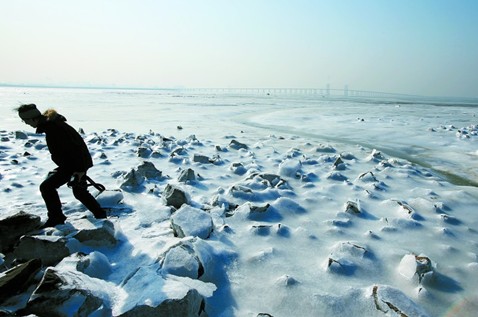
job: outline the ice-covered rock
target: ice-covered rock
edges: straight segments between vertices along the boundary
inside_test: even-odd
[[[101,207],[106,208],[110,207],[114,207],[118,205],[123,201],[124,197],[123,192],[119,189],[117,190],[106,190],[100,193],[96,198]]]
[[[247,145],[240,142],[237,142],[239,141],[232,139],[229,145],[229,147],[230,147],[237,150],[242,149],[248,149],[248,147]]]
[[[278,171],[279,175],[286,177],[290,177],[295,178],[299,176],[300,175],[301,165],[302,165],[300,161],[299,160],[291,159],[287,159],[282,161],[279,165],[279,167]]]
[[[303,207],[295,200],[290,198],[285,197],[281,197],[277,199],[272,203],[271,202],[271,206],[281,214],[285,215],[290,214],[303,214],[307,212],[307,210]]]
[[[335,153],[336,151],[336,149],[332,146],[331,145],[319,144],[315,149],[316,152],[327,153]]]
[[[191,236],[195,236],[199,237],[203,239],[207,239],[210,235],[213,230],[213,223],[212,218],[210,214],[199,209],[192,207],[188,205],[184,205],[175,212],[171,218],[171,225],[173,229],[176,236],[181,237]]]
[[[137,294],[113,310],[113,315],[120,317],[166,316],[171,317],[194,317],[203,316],[205,305],[204,299],[211,296],[216,289],[215,284],[207,283],[185,277],[180,277],[172,275],[163,276],[156,267],[151,266],[147,267],[140,267],[124,282],[122,287],[126,294]]]
[[[404,277],[409,280],[417,279],[420,284],[423,278],[433,276],[434,271],[433,266],[431,261],[428,257],[424,256],[418,256],[414,254],[406,254],[401,260],[398,269],[399,273]]]
[[[56,236],[37,235],[33,236],[23,236],[20,240],[13,253],[17,259],[22,260],[40,259],[44,265],[55,265],[71,253],[67,246],[67,239],[60,236]]]
[[[276,280],[276,284],[281,285],[288,287],[293,286],[299,284],[299,281],[294,278],[294,277],[287,275],[282,275]]]
[[[328,179],[336,181],[342,181],[342,182],[347,180],[348,178],[344,175],[339,172],[333,171],[329,173],[328,173],[326,177]]]
[[[190,168],[189,168],[181,171],[180,175],[178,177],[178,182],[187,183],[185,182],[197,180],[196,179],[196,176],[194,170]]]
[[[95,222],[90,221],[87,219],[80,219],[71,223],[78,228],[78,232],[73,235],[75,239],[86,245],[95,246],[114,246],[117,242],[115,235],[115,229],[114,225],[111,221],[107,220],[93,221]]]
[[[373,173],[374,172],[369,171],[367,172],[365,172],[359,175],[358,178],[359,180],[365,183],[373,183],[378,181]]]
[[[378,311],[382,312],[387,315],[393,314],[393,316],[406,316],[427,317],[428,315],[422,308],[415,303],[409,298],[401,291],[395,288],[388,286],[380,285],[376,285],[372,287],[372,296],[375,307]]]
[[[94,251],[89,254],[81,253],[75,253],[63,259],[60,263],[56,265],[56,268],[61,269],[73,271],[78,271],[84,273],[90,277],[102,279],[106,279],[112,271],[111,265],[107,257],[103,253],[96,251]]]
[[[373,269],[371,258],[372,258],[371,252],[364,247],[352,242],[339,242],[332,246],[332,251],[326,260],[326,270],[330,272],[345,275],[353,275],[359,267],[363,270],[369,270]]]
[[[231,164],[229,168],[234,174],[240,175],[244,175],[247,171],[247,170],[242,163],[238,162],[235,162]]]
[[[199,154],[194,154],[193,157],[193,162],[200,163],[204,164],[211,163],[211,159],[207,156]]]
[[[187,196],[186,192],[177,186],[169,184],[165,187],[162,197],[165,201],[166,205],[175,207],[176,209],[180,208],[183,204],[188,204],[189,202],[188,196]]]
[[[173,274],[178,276],[189,277],[193,279],[197,279],[201,277],[204,273],[204,268],[201,262],[195,252],[191,243],[184,242],[168,250],[163,259],[161,268],[164,273]]]
[[[350,214],[357,215],[361,213],[360,208],[358,202],[351,201],[347,201],[347,202],[345,205],[345,212]]]
[[[136,170],[137,174],[149,180],[159,180],[162,176],[162,172],[156,168],[154,164],[151,162],[145,161],[140,165],[136,168]]]
[[[124,174],[124,180],[122,184],[120,186],[121,189],[128,191],[133,191],[138,189],[142,184],[145,180],[145,177],[138,173],[135,169],[131,169],[125,176]]]
[[[340,156],[334,161],[333,166],[333,168],[337,170],[344,170],[346,169],[346,165]]]
[[[114,291],[115,287],[111,284],[101,280],[90,277],[80,272],[61,270],[54,268],[48,268],[45,272],[42,280],[29,299],[25,312],[41,316],[59,316],[63,317],[72,316],[111,316],[111,303],[110,296]]]
[[[373,149],[371,153],[367,158],[368,161],[371,161],[378,162],[385,159],[385,158],[381,152],[375,149]]]
[[[148,158],[152,154],[152,150],[148,147],[141,146],[140,148],[139,146],[136,152],[138,157],[144,158]]]

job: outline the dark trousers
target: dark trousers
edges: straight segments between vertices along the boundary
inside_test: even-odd
[[[62,220],[66,219],[62,211],[60,199],[57,190],[61,186],[67,183],[71,179],[73,172],[58,168],[48,174],[47,178],[40,184],[40,190],[48,211],[48,218],[54,220]],[[79,201],[96,216],[102,214],[103,211],[99,204],[93,196],[87,191],[86,177],[83,177],[83,179],[79,181],[77,185],[72,187],[72,190],[75,198]]]

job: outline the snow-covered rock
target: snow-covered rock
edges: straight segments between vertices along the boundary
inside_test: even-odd
[[[174,185],[168,184],[164,190],[163,194],[162,195],[164,202],[165,200],[166,205],[175,207],[177,209],[181,207],[182,205],[187,204],[189,203],[189,199],[188,196],[184,190],[179,187]]]
[[[127,294],[136,294],[134,298],[129,298],[113,309],[113,315],[122,317],[151,316],[192,317],[196,317],[201,316],[205,308],[204,299],[211,296],[216,289],[213,283],[206,283],[188,278],[171,275],[162,276],[154,265],[147,267],[140,267],[123,283],[122,290]]]
[[[44,266],[45,265],[55,265],[71,253],[67,245],[67,239],[61,236],[33,235],[35,236],[23,236],[20,240],[13,253],[17,259],[22,260],[41,259]]]
[[[80,272],[61,270],[53,268],[48,268],[45,272],[43,277],[40,283],[31,296],[27,304],[26,312],[40,316],[59,316],[63,317],[72,316],[100,316],[111,315],[111,303],[110,296],[115,292],[115,287],[109,283],[98,279],[92,278]]]
[[[182,207],[175,212],[171,218],[171,225],[175,233],[175,235],[179,237],[194,236],[204,239],[208,238],[213,230],[213,223],[212,218],[210,214],[201,210],[187,205],[183,205]]]

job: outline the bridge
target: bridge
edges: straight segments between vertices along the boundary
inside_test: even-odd
[[[343,89],[317,88],[188,88],[178,89],[183,92],[203,94],[229,94],[252,95],[302,95],[315,96],[323,98],[345,98],[349,97],[372,98],[401,98],[406,99],[423,97],[423,96],[404,94],[382,92],[361,90],[350,90],[347,86]]]

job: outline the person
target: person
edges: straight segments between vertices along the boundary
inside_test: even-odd
[[[36,129],[36,133],[45,133],[46,142],[53,162],[58,166],[54,171],[50,172],[47,177],[40,185],[40,191],[46,205],[48,218],[46,222],[42,227],[53,227],[60,224],[64,224],[66,218],[62,211],[61,204],[57,189],[63,185],[67,184],[71,185],[74,196],[79,201],[88,209],[92,212],[95,218],[102,219],[107,217],[106,212],[99,204],[93,196],[87,191],[87,179],[86,174],[88,169],[94,165],[88,149],[81,135],[72,127],[66,123],[66,118],[52,109],[47,110],[42,114],[37,108],[35,104],[24,104],[17,108],[18,114],[24,123]]]

